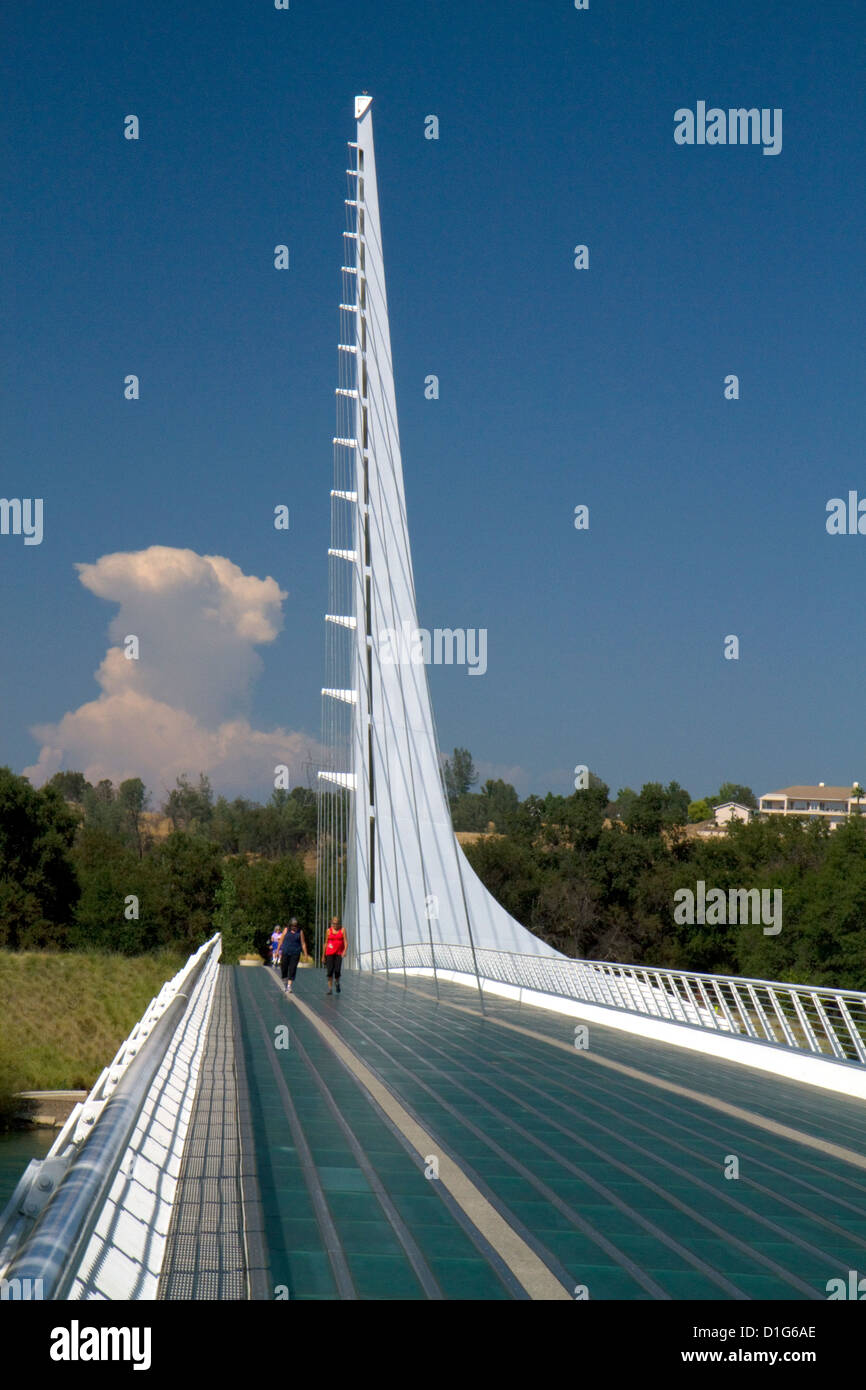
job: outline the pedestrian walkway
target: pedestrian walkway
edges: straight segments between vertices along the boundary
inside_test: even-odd
[[[499,1299],[526,1296],[513,1275],[434,1182],[424,1178],[425,1164],[375,1106],[365,1091],[323,1044],[308,1018],[280,993],[275,974],[265,969],[235,971],[253,1125],[257,1143],[257,1168],[274,1297],[337,1299]],[[322,972],[301,971],[296,986],[299,998],[325,992]]]
[[[866,1265],[866,1117],[860,1102],[592,1024],[587,1049],[576,1049],[574,1018],[487,998],[482,1018],[477,994],[453,984],[426,979],[346,974],[341,995],[326,996],[322,971],[301,970],[291,1000],[281,994],[275,972],[264,968],[233,971],[273,1297],[394,1299],[423,1298],[757,1299],[825,1300],[827,1281]]]

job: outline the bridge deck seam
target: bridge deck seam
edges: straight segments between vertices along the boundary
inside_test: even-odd
[[[301,1059],[313,1078],[328,1108],[346,1138],[352,1152],[384,1211],[404,1250],[427,1297],[433,1300],[443,1300],[442,1290],[407,1226],[399,1214],[351,1127],[340,1112],[323,1078],[300,1040],[296,1031],[291,1029],[295,1046]]]
[[[488,1013],[483,1016],[484,1021],[532,1038],[636,1080],[716,1110],[721,1113],[755,1126],[777,1136],[819,1151],[866,1171],[866,1156],[855,1151],[798,1130],[719,1099],[666,1080],[610,1058],[602,1057],[588,1049],[579,1051],[571,1045],[532,1029],[496,1017]],[[483,1015],[469,1006],[442,998],[437,1002],[481,1020]],[[430,998],[423,992],[395,981],[390,981],[407,992],[422,998]]]
[[[241,976],[244,981],[243,989],[261,1030],[280,1100],[291,1131],[294,1146],[298,1154],[325,1248],[339,1295],[342,1300],[355,1300],[358,1296],[346,1256],[321,1184],[314,1160],[295,1106],[276,1057],[271,1038],[246,976]]]
[[[787,1283],[795,1287],[809,1299],[821,1297],[813,1288],[757,1249],[736,1237],[635,1169],[593,1144],[584,1136],[579,1136],[523,1099],[519,1102],[524,1109],[540,1118],[615,1168],[647,1187],[655,1196],[659,1196],[696,1223],[709,1229],[715,1237],[725,1240],[757,1263],[762,1264]],[[510,1115],[506,1117],[516,1133],[550,1156],[564,1168],[598,1191],[606,1194],[606,1199],[650,1232],[654,1237],[678,1252],[681,1257],[698,1269],[713,1282],[721,1285],[737,1298],[749,1297],[731,1284],[726,1278],[694,1256],[659,1227],[631,1208],[601,1183],[572,1164],[557,1151],[533,1135]],[[794,1233],[788,1233],[760,1213],[752,1211],[726,1193],[714,1195],[790,1241],[832,1263],[832,1256],[815,1248]],[[499,1118],[506,1118],[503,1112],[452,1076],[452,1082],[474,1099],[477,1104]],[[712,1193],[713,1189],[697,1175],[688,1173],[656,1155],[655,1160],[663,1166],[671,1169],[679,1176],[689,1176],[692,1183]],[[484,1076],[460,1062],[461,1071],[508,1096],[508,1091],[491,1079],[489,1075]],[[653,1154],[620,1135],[621,1141],[629,1148],[635,1149],[647,1159],[653,1159]],[[442,1048],[424,1037],[417,1040],[447,1059],[447,1055]],[[605,1134],[612,1135],[612,1131],[593,1119],[593,1124]],[[418,1036],[404,1021],[401,1026],[413,1037]],[[410,1018],[416,1027],[423,1028],[424,1023],[416,1018]],[[564,1209],[554,1193],[547,1198]],[[556,1101],[554,1102],[574,1114],[574,1109]],[[583,1220],[571,1211],[571,1220],[579,1222]],[[378,1024],[387,1037],[393,1037],[389,1030]],[[500,1151],[505,1160],[514,1163],[504,1151]],[[529,1179],[535,1186],[539,1184],[530,1175]],[[420,1057],[411,1047],[408,1052]],[[490,1062],[493,1067],[498,1065],[495,1059]],[[462,1115],[463,1123],[470,1123]],[[488,1137],[487,1142],[496,1147]]]
[[[251,1112],[249,1084],[241,1041],[240,1022],[235,971],[231,971],[230,998],[233,1035],[239,1042],[234,1048],[234,1065],[241,1169],[240,1182],[244,1239],[248,1278],[248,1297],[254,1301],[270,1300],[272,1296],[272,1281],[267,1246],[264,1235],[265,1223],[256,1163],[254,1131]]]
[[[512,1154],[444,1098],[441,1091],[429,1085],[400,1062],[354,1020],[350,1018],[345,1022],[391,1060],[462,1126],[483,1143],[508,1167],[518,1175],[573,1226],[602,1250],[627,1274],[653,1298],[666,1299],[670,1296],[657,1281],[643,1271],[639,1265],[565,1202]],[[528,1244],[537,1240],[492,1192],[485,1197],[518,1233],[521,1228],[526,1232],[524,1238]],[[423,1062],[428,1061],[396,1036],[376,1017],[372,1022],[385,1036]],[[483,1108],[491,1109],[478,1094],[463,1087],[472,1100]],[[525,1134],[512,1118],[496,1112],[503,1119],[518,1133]],[[379,1077],[380,1083],[400,1102],[393,1090]],[[470,1180],[480,1189],[481,1181],[474,1173]],[[548,1262],[559,1264],[555,1256],[547,1252]],[[434,1068],[438,1076],[446,1079],[442,1068]],[[441,1140],[436,1139],[437,1148],[448,1150]],[[560,1278],[565,1281],[569,1276],[563,1268]],[[369,1024],[371,1019],[365,1014],[365,1021]],[[459,1086],[452,1076],[447,1078]],[[450,1152],[455,1152],[453,1144]]]
[[[510,1297],[517,1300],[524,1300],[530,1297],[512,1270],[473,1222],[448,1189],[440,1183],[435,1183],[435,1193],[450,1215],[497,1277]],[[360,1083],[351,1068],[347,1067],[339,1055],[335,1054],[340,1064],[386,1128],[405,1151],[414,1165],[423,1171],[425,1167],[424,1160],[397,1124]],[[285,997],[277,981],[269,976],[276,987],[282,1002]],[[433,1142],[440,1150],[447,1147],[436,1137]],[[293,1034],[297,1039],[297,1031],[293,1029]]]
[[[533,1300],[571,1300],[572,1295],[543,1261],[469,1178],[457,1162],[444,1152],[440,1155],[439,1177],[489,1243],[507,1264]],[[421,1157],[425,1158],[435,1146],[442,1150],[443,1146],[416,1120],[396,1097],[356,1055],[344,1040],[307,1005],[292,993],[291,1000],[357,1080],[400,1129]]]

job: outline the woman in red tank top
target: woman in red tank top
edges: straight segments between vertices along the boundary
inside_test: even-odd
[[[336,993],[341,993],[340,979],[342,960],[347,948],[346,937],[338,918],[334,917],[329,925],[325,945],[325,962],[328,982],[327,989],[328,994],[332,994],[332,979],[336,982]]]

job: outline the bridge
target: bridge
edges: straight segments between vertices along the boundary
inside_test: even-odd
[[[319,818],[315,959],[320,962],[326,923],[338,915],[346,926],[349,951],[342,993],[326,995],[321,968],[302,969],[289,997],[271,967],[222,964],[219,936],[205,943],[153,1002],[42,1162],[32,1162],[0,1220],[0,1278],[4,1297],[78,1301],[277,1300],[802,1300],[846,1297],[866,1259],[866,993],[567,959],[512,919],[473,873],[452,832],[424,659],[389,646],[389,634],[419,631],[395,402],[370,97],[356,98],[357,140],[351,141],[333,486]]]
[[[482,978],[483,1011],[473,976],[446,967],[447,948],[440,944],[436,978],[428,965],[348,972],[341,995],[326,995],[322,970],[302,969],[288,998],[272,968],[219,965],[220,938],[213,938],[164,989],[59,1136],[47,1160],[31,1163],[0,1224],[0,1267],[11,1295],[66,1299],[445,1299],[826,1300],[831,1283],[866,1265],[866,1070],[852,1042],[845,1060],[844,1017],[865,1037],[863,996],[708,977],[668,976],[669,996],[636,968],[619,967],[634,1008],[550,994],[545,1008],[502,979]],[[793,1042],[750,1035],[760,1011],[744,1001],[761,998],[788,1023]],[[675,1020],[673,1001],[701,984],[727,1006]],[[829,1034],[808,1021],[827,1018]]]

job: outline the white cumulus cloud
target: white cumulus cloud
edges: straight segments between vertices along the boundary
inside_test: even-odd
[[[208,773],[214,785],[265,800],[276,764],[288,764],[292,781],[307,782],[308,764],[316,760],[319,747],[304,735],[282,728],[258,731],[249,723],[249,695],[263,663],[254,648],[273,642],[282,628],[282,604],[287,596],[274,579],[247,575],[226,557],[197,555],[193,550],[156,546],[137,552],[119,552],[76,567],[85,588],[120,607],[108,630],[113,642],[95,674],[101,694],[53,723],[31,730],[42,745],[37,762],[24,773],[38,786],[63,767],[82,770],[91,782],[140,776],[159,800],[180,773]],[[123,644],[132,636],[138,639],[139,660],[126,658]]]

